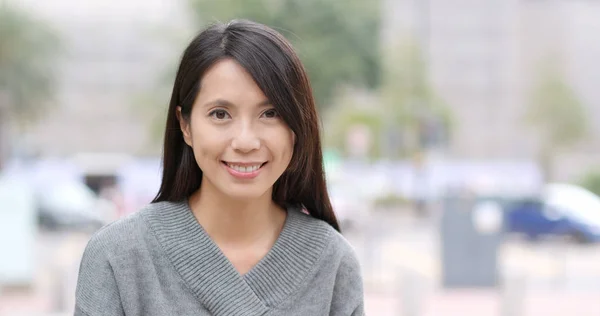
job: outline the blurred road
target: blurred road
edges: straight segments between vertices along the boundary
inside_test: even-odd
[[[434,225],[430,222],[403,215],[405,211],[399,210],[395,212],[372,212],[357,230],[347,230],[346,236],[355,247],[363,265],[368,315],[417,315],[421,316],[460,315],[509,315],[501,313],[503,307],[518,306],[522,312],[520,316],[541,315],[600,315],[600,247],[567,245],[558,243],[530,244],[514,241],[507,242],[500,251],[501,272],[508,291],[472,289],[445,291],[439,287],[440,271],[438,235]],[[79,260],[90,234],[82,233],[63,233],[41,232],[37,240],[37,263],[36,283],[29,289],[3,289],[0,295],[0,316],[17,315],[71,315]]]
[[[35,283],[29,288],[0,288],[0,316],[27,315],[73,315],[74,297],[79,262],[90,234],[69,232],[41,232],[37,235],[36,254],[36,266]]]
[[[370,315],[421,315],[426,316],[457,315],[600,315],[600,305],[600,251],[600,245],[578,245],[555,242],[533,244],[511,239],[502,246],[499,254],[501,282],[506,286],[506,291],[490,289],[443,290],[440,286],[441,269],[439,236],[436,225],[430,221],[416,219],[406,215],[407,209],[396,212],[372,212],[360,232],[349,232],[346,237],[353,243],[363,264],[367,301],[367,309]],[[502,308],[519,308],[521,313],[511,314],[506,310],[503,314]],[[401,304],[408,302],[411,306]]]

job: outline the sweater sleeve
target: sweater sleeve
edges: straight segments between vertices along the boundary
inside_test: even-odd
[[[106,244],[96,234],[88,243],[84,252],[79,269],[76,292],[75,311],[75,316],[97,316],[101,315],[112,316],[125,315],[122,306],[115,276],[109,260]]]
[[[360,264],[354,252],[352,251],[347,254],[342,260],[337,273],[336,279],[330,312],[330,316],[364,316],[364,296],[363,283]]]

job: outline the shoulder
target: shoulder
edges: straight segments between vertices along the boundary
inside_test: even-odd
[[[323,255],[329,262],[348,265],[359,269],[359,261],[354,248],[343,235],[323,220],[317,219],[305,213],[300,213],[303,223],[303,229],[314,235],[317,235],[324,240],[325,246]]]
[[[321,278],[331,277],[333,281],[333,294],[331,304],[332,315],[362,315],[364,295],[363,284],[362,271],[359,259],[354,248],[344,236],[324,221],[312,218],[307,218],[307,229],[314,229],[318,227],[325,230],[326,244],[322,253],[319,264],[316,265],[317,268],[316,275]]]
[[[140,234],[144,232],[146,226],[144,217],[161,209],[161,205],[150,204],[129,215],[115,221],[101,228],[92,235],[87,243],[84,255],[100,256],[111,257],[120,253],[125,253],[139,245],[140,238]]]
[[[326,261],[326,265],[335,265],[337,283],[344,278],[345,280],[341,282],[348,282],[357,288],[362,288],[360,285],[362,281],[361,265],[354,247],[343,235],[328,224],[324,222],[323,223],[329,231],[329,236],[328,245],[323,256]]]
[[[337,231],[332,229],[332,236],[330,242],[331,244],[329,248],[331,253],[335,258],[339,258],[338,274],[344,274],[348,276],[354,275],[359,276],[361,270],[361,266],[355,249],[343,235]]]

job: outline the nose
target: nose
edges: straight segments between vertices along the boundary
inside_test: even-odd
[[[257,134],[253,129],[251,124],[242,124],[238,131],[232,140],[231,146],[234,150],[245,153],[250,152],[254,150],[258,150],[261,146],[261,142]]]

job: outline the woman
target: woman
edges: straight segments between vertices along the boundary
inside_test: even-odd
[[[359,264],[352,249],[342,236],[327,194],[323,169],[318,120],[312,93],[305,71],[289,43],[280,34],[265,26],[247,20],[212,26],[200,33],[185,50],[177,74],[169,107],[165,135],[162,184],[154,201],[145,208],[100,230],[89,241],[81,263],[76,296],[76,315],[212,315],[216,316],[249,315],[363,315],[363,292]]]

